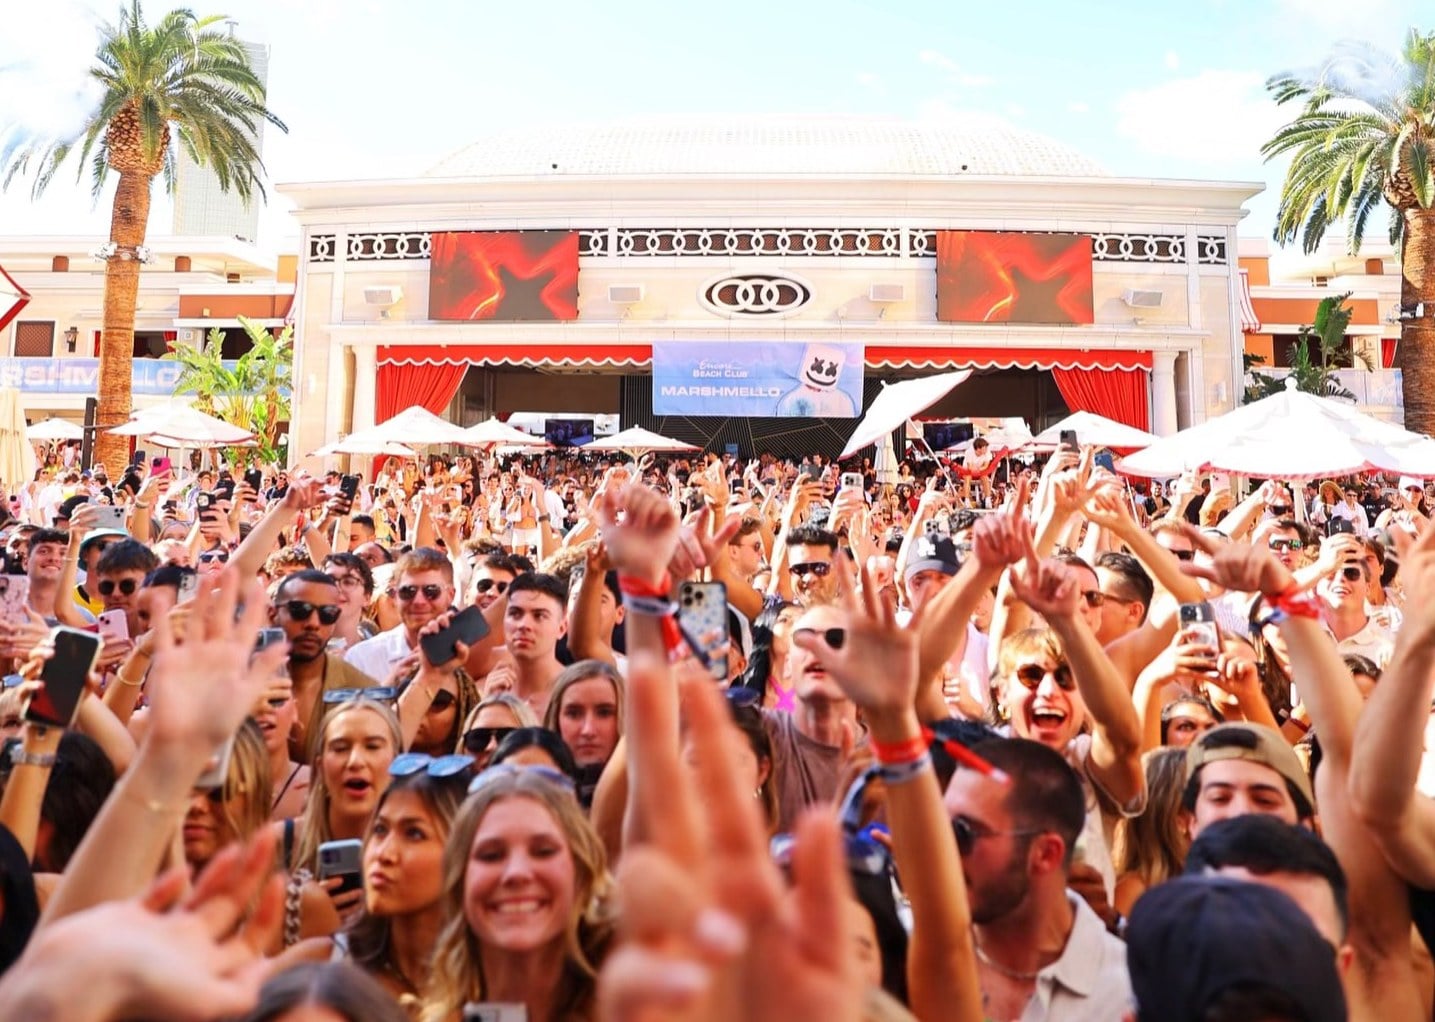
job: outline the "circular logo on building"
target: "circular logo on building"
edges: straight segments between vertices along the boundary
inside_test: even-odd
[[[781,316],[796,312],[812,299],[811,287],[805,282],[788,276],[766,273],[754,274],[728,275],[710,282],[701,292],[700,301],[713,312],[729,317],[750,316]]]

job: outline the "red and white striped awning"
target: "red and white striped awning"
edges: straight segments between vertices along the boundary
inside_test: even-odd
[[[1239,274],[1239,283],[1238,294],[1241,325],[1243,333],[1249,334],[1260,332],[1262,327],[1261,323],[1254,309],[1250,289],[1248,273],[1247,269],[1240,269]]]
[[[0,330],[4,329],[21,311],[31,299],[31,295],[16,283],[2,267],[0,267]]]

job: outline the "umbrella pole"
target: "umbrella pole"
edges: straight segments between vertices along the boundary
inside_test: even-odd
[[[926,441],[924,435],[916,440],[927,452],[932,458],[938,469],[947,480],[949,491],[955,491],[955,483],[949,472]]]

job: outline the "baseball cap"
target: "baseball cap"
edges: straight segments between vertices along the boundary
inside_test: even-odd
[[[110,528],[96,528],[87,532],[81,544],[80,550],[82,554],[91,543],[103,539],[114,539],[119,540],[131,538],[128,533]]]
[[[1297,807],[1301,816],[1310,815],[1316,803],[1309,778],[1289,743],[1275,730],[1267,726],[1245,722],[1232,722],[1219,725],[1207,731],[1188,747],[1186,769],[1187,782],[1207,763],[1237,759],[1262,764],[1274,770],[1287,780],[1304,799],[1306,805]]]
[[[1423,492],[1425,488],[1425,484],[1423,480],[1419,478],[1411,476],[1402,476],[1399,480],[1398,489],[1402,492],[1408,489],[1416,489]]]
[[[921,571],[937,571],[948,576],[957,574],[960,564],[955,546],[949,538],[929,535],[923,535],[917,539],[906,563],[904,577],[908,580]]]
[[[1264,885],[1213,876],[1186,876],[1150,888],[1133,906],[1127,929],[1127,963],[1139,1022],[1199,1022],[1224,993],[1235,988],[1272,990],[1288,997],[1306,1022],[1345,1022],[1346,1000],[1337,971],[1335,950],[1317,931],[1309,918],[1287,894]]]

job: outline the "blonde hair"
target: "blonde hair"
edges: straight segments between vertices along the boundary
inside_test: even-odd
[[[612,885],[603,844],[582,811],[571,789],[558,783],[540,769],[508,766],[491,768],[480,775],[484,782],[467,798],[452,826],[444,856],[445,922],[434,950],[430,983],[425,993],[421,1022],[451,1022],[466,1002],[486,1000],[488,989],[482,969],[482,946],[470,927],[464,909],[467,865],[479,826],[489,807],[506,798],[526,798],[547,810],[564,833],[573,862],[575,886],[573,908],[564,936],[565,958],[554,992],[554,1017],[563,1018],[590,1013],[601,956],[606,952],[612,930],[608,903]]]
[[[385,704],[369,698],[359,697],[338,704],[326,714],[315,744],[311,767],[311,784],[307,794],[303,813],[299,819],[296,838],[291,859],[286,865],[293,871],[312,868],[320,845],[333,838],[330,820],[330,797],[321,767],[323,753],[329,731],[334,722],[348,712],[363,710],[376,714],[388,725],[395,757],[403,751],[401,724],[395,712]]]
[[[585,659],[568,666],[557,677],[547,703],[542,726],[555,733],[560,733],[560,720],[562,699],[567,690],[577,684],[596,678],[607,680],[612,685],[615,695],[618,735],[624,734],[624,722],[625,695],[623,681],[616,669],[601,660]]]
[[[261,730],[253,718],[246,718],[236,733],[222,789],[223,800],[212,808],[228,832],[228,838],[219,845],[246,841],[268,823],[271,809],[272,784],[268,751]]]
[[[483,709],[494,706],[506,707],[514,716],[519,727],[539,727],[541,724],[531,706],[525,701],[509,692],[501,692],[484,698],[475,705],[464,721],[462,731],[466,732],[476,726],[475,722],[479,714]],[[462,735],[460,735],[460,746],[462,743]]]
[[[1189,842],[1181,823],[1181,801],[1186,782],[1186,748],[1165,747],[1148,752],[1144,757],[1144,769],[1148,795],[1147,808],[1139,816],[1120,820],[1114,833],[1112,858],[1117,874],[1135,873],[1148,889],[1181,874]]]

